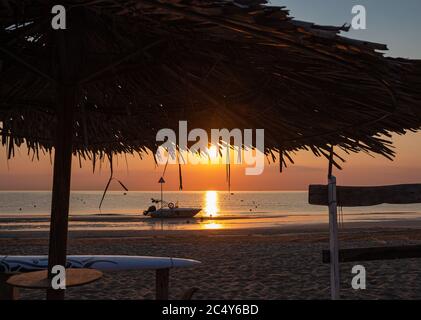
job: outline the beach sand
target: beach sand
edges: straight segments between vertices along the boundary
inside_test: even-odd
[[[79,232],[71,232],[67,254],[138,255],[169,256],[201,260],[202,265],[193,269],[172,270],[170,276],[170,299],[179,299],[184,291],[195,286],[200,290],[194,295],[194,299],[329,299],[329,266],[321,262],[321,251],[328,248],[327,225],[284,230],[279,228],[266,229],[216,230],[162,232]],[[362,262],[367,271],[367,289],[363,291],[356,291],[351,288],[352,275],[351,270],[356,263],[341,263],[342,299],[421,299],[421,258],[390,261]],[[100,281],[80,288],[71,288],[67,290],[66,299],[154,299],[155,275],[153,271],[106,272]],[[341,248],[411,244],[421,244],[421,229],[411,229],[400,227],[376,228],[358,225],[348,225],[341,233]],[[46,234],[20,232],[16,234],[8,234],[6,239],[3,232],[0,241],[0,253],[9,255],[26,254],[46,254],[48,243]],[[21,290],[21,299],[37,299],[44,298],[44,291]]]

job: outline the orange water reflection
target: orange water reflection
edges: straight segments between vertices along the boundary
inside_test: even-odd
[[[205,223],[201,225],[201,227],[202,229],[211,230],[223,229],[224,227],[224,225],[219,223],[209,222],[210,223]]]
[[[204,213],[205,211],[207,217],[213,217],[218,216],[219,211],[218,204],[218,193],[215,191],[207,191],[205,195],[205,204]]]
[[[205,194],[205,206],[204,211],[205,213],[205,217],[211,217],[209,218],[218,217],[219,213],[218,200],[218,193],[215,191],[207,191]],[[201,228],[210,230],[221,229],[224,227],[223,224],[214,222],[215,221],[208,221],[202,224],[201,223]]]

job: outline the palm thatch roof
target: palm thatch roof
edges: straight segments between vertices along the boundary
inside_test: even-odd
[[[292,19],[286,8],[267,5],[265,0],[76,0],[67,2],[69,30],[76,29],[82,47],[80,67],[76,80],[78,91],[74,128],[73,151],[83,157],[93,157],[116,153],[139,153],[156,149],[155,133],[162,128],[177,128],[179,120],[189,120],[189,128],[265,128],[265,150],[267,154],[280,151],[289,158],[288,152],[302,149],[311,150],[317,155],[326,154],[332,144],[348,152],[365,151],[393,157],[388,138],[393,133],[403,134],[407,130],[418,130],[421,124],[421,62],[384,57],[385,45],[345,38],[339,33],[348,31],[348,26],[322,26]],[[60,80],[56,59],[54,30],[50,27],[52,0],[1,0],[0,5],[0,136],[12,156],[14,147],[25,143],[32,150],[51,150],[54,144],[57,103],[57,84]]]

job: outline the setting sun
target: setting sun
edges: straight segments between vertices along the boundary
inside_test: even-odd
[[[208,157],[212,160],[217,159],[218,157],[218,150],[216,146],[215,145],[211,145],[213,146],[210,146],[207,150]]]

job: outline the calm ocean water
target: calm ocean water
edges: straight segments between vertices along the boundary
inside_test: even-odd
[[[179,206],[190,207],[201,207],[202,211],[195,220],[189,221],[169,222],[164,226],[170,229],[185,228],[189,229],[214,228],[229,228],[257,226],[273,226],[294,223],[311,223],[326,222],[327,214],[326,207],[308,205],[307,200],[308,196],[307,192],[235,192],[231,193],[225,192],[206,191],[202,192],[166,192],[163,200],[175,202],[179,201]],[[158,228],[150,219],[141,214],[151,203],[150,198],[160,198],[160,192],[109,192],[104,201],[101,210],[98,208],[102,195],[101,191],[71,192],[70,214],[74,216],[89,216],[94,215],[139,217],[135,223],[124,221],[96,223],[90,222],[79,222],[71,224],[71,228],[75,229],[82,228],[143,229]],[[48,217],[50,209],[51,192],[36,191],[19,192],[7,191],[0,192],[0,230],[10,230],[28,228],[28,223],[21,223],[19,218],[29,216]],[[408,216],[415,217],[421,217],[421,204],[413,205],[383,205],[364,208],[344,208],[344,217],[348,220],[359,220],[393,218]],[[37,223],[37,229],[48,228],[48,222]],[[10,217],[16,217],[16,223],[9,219],[6,224],[1,218]],[[201,221],[201,217],[205,218],[205,222]],[[164,227],[160,222],[159,227]]]

